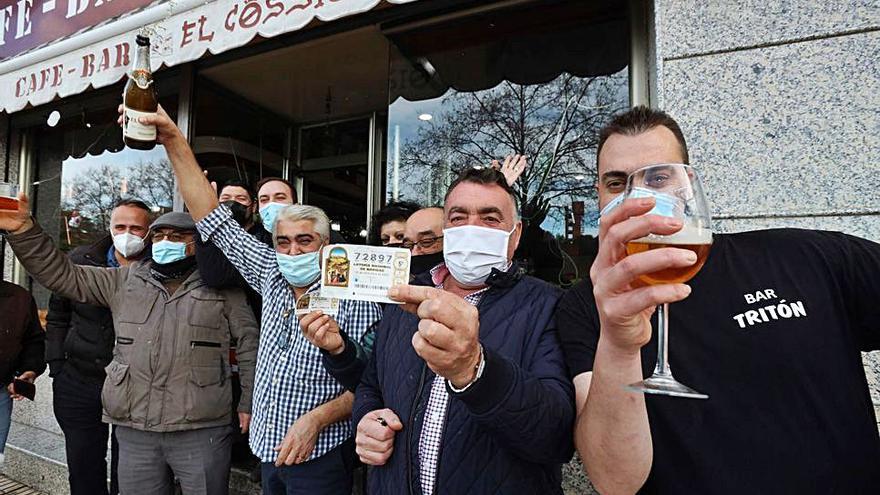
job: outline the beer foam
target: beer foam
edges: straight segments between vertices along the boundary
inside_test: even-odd
[[[712,233],[710,229],[686,226],[679,231],[673,234],[664,236],[651,234],[645,237],[630,242],[638,242],[650,244],[687,245],[703,245],[712,243]]]

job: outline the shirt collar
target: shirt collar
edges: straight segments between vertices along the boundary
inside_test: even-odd
[[[109,267],[117,268],[121,266],[115,255],[115,246],[111,243],[110,247],[107,253],[107,257],[106,259],[108,268]]]

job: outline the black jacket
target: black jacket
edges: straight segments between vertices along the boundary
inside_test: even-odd
[[[39,375],[45,370],[44,352],[45,346],[45,335],[41,326],[33,297],[24,289],[11,283],[0,281],[0,350],[0,385],[4,388],[17,376],[26,371],[32,371]]]
[[[196,235],[196,258],[200,271],[202,279],[208,287],[218,289],[239,288],[244,290],[248,303],[253,311],[258,322],[261,318],[262,300],[259,294],[251,287],[218,247],[211,242],[204,242],[200,235]],[[256,223],[247,231],[258,240],[272,247],[271,234],[264,229],[261,224]]]
[[[572,432],[575,418],[574,390],[565,365],[555,326],[554,309],[560,295],[559,290],[531,277],[521,277],[516,264],[506,273],[494,271],[487,282],[490,287],[479,303],[480,337],[486,362],[483,376],[461,394],[451,390],[442,434],[440,455],[437,462],[435,494],[561,495],[561,465],[569,461],[573,452]],[[394,451],[384,466],[373,469],[369,481],[370,494],[422,494],[419,478],[419,442],[428,398],[435,375],[413,349],[411,339],[420,319],[395,305],[388,305],[376,332],[375,350],[356,392],[352,420],[354,426],[370,411],[388,407],[397,414],[405,427],[394,436]],[[430,285],[430,273],[417,277],[415,285]]]
[[[110,363],[115,342],[115,335],[111,312],[107,308],[74,302],[54,293],[50,299],[46,330],[47,341],[46,352],[46,359],[50,367],[50,376],[56,376],[63,366],[71,369],[86,381],[97,383],[103,383],[105,376],[104,368]],[[107,267],[107,255],[112,246],[112,237],[108,236],[91,245],[78,247],[69,254],[70,258],[75,264],[88,266]]]

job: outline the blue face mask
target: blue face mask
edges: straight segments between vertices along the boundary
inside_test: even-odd
[[[153,261],[159,264],[168,264],[186,258],[186,249],[187,243],[179,242],[173,242],[165,240],[152,244],[152,257]]]
[[[271,232],[278,214],[281,210],[289,205],[280,203],[272,202],[263,207],[259,210],[260,216],[263,226],[266,230]]]
[[[676,217],[675,211],[679,201],[676,197],[645,188],[637,187],[632,189],[628,198],[655,198],[655,205],[653,209],[646,214],[649,214],[670,217]],[[619,194],[600,211],[600,217],[608,214],[623,202],[627,197],[623,194]]]
[[[316,281],[320,275],[320,267],[319,260],[320,250],[293,256],[276,252],[276,257],[280,272],[290,285],[296,287],[305,287]]]

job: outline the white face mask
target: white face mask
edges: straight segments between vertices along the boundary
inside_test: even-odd
[[[651,214],[675,218],[675,208],[678,201],[674,196],[641,187],[635,187],[630,193],[629,198],[655,198],[655,205],[653,209],[646,214]],[[619,194],[601,209],[600,213],[600,217],[608,214],[621,204],[626,198],[626,194]]]
[[[145,246],[144,240],[140,237],[127,232],[113,236],[113,241],[114,247],[123,257],[128,258],[140,254],[143,250]]]
[[[508,264],[508,246],[509,238],[516,228],[509,232],[501,230],[470,225],[443,229],[444,236],[443,251],[445,263],[451,275],[461,284],[466,287],[475,287],[484,284],[491,273],[492,269],[505,270]]]

